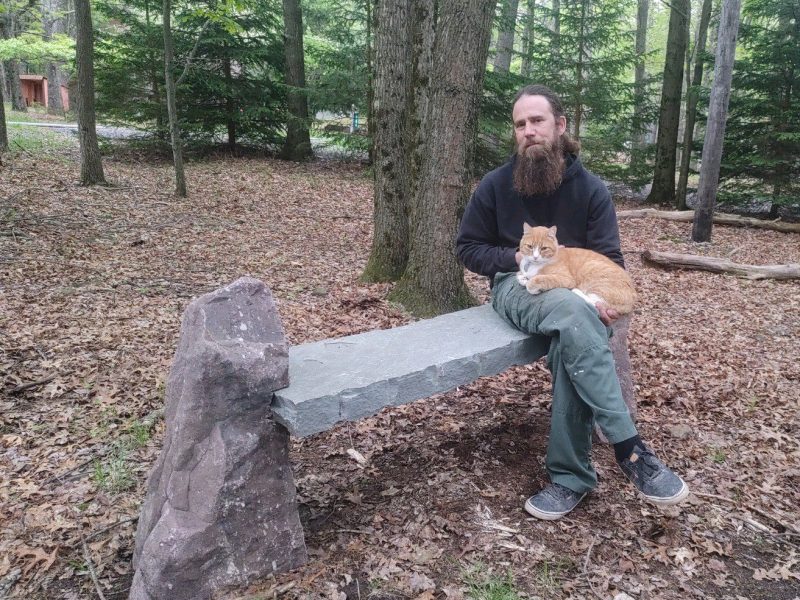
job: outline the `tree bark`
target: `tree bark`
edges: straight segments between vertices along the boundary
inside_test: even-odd
[[[676,204],[679,211],[687,208],[686,199],[688,180],[688,175],[693,147],[694,133],[699,95],[699,88],[702,83],[703,69],[704,65],[703,58],[705,51],[708,26],[712,7],[712,0],[704,0],[702,6],[697,39],[695,46],[694,68],[691,82],[687,92],[684,132],[683,147],[676,197]]]
[[[696,242],[710,241],[711,237],[714,209],[719,178],[726,119],[730,94],[735,53],[740,14],[741,0],[723,0],[714,72],[714,81],[711,92],[705,138],[701,161],[701,166],[697,197],[697,204],[692,232],[692,240]]]
[[[676,158],[684,62],[688,39],[688,28],[690,4],[689,0],[673,0],[670,15],[662,92],[657,137],[656,155],[652,188],[645,202],[673,204],[675,196]]]
[[[18,60],[7,60],[4,64],[5,81],[8,97],[11,103],[11,108],[16,111],[27,112],[27,108],[22,93],[20,79],[20,70]],[[13,20],[7,14],[0,14],[0,38],[5,39],[10,39],[15,36]]]
[[[371,282],[393,281],[398,279],[406,268],[409,245],[408,204],[411,192],[409,161],[411,157],[408,152],[410,107],[413,93],[410,83],[412,76],[412,54],[413,36],[411,25],[416,16],[412,8],[416,4],[407,0],[380,0],[376,9],[374,95],[373,110],[374,169],[373,237],[370,255],[362,279]]]
[[[90,5],[90,0],[75,0],[75,11],[77,31],[76,46],[76,67],[78,84],[77,105],[77,118],[79,134],[81,166],[80,179],[80,184],[85,186],[105,183],[101,157],[96,132],[95,97],[93,62],[93,30]]]
[[[573,118],[573,136],[576,140],[580,139],[583,112],[584,72],[584,60],[586,52],[586,24],[588,5],[588,0],[579,0],[581,9],[578,41],[577,58],[574,77],[575,83],[575,102]]]
[[[635,92],[634,109],[634,122],[643,130],[636,133],[633,142],[635,149],[640,150],[644,148],[645,144],[644,120],[645,88],[646,73],[645,62],[649,7],[649,0],[638,0],[637,15],[637,24],[635,44],[636,61],[634,75],[634,88]]]
[[[7,151],[9,146],[8,141],[6,121],[5,110],[5,97],[3,93],[2,86],[0,86],[0,153]]]
[[[412,245],[406,270],[390,296],[416,315],[429,316],[463,308],[474,303],[464,283],[463,268],[455,256],[454,239],[460,214],[467,202],[469,190],[468,166],[477,128],[478,111],[491,31],[491,21],[495,3],[491,0],[440,0],[430,81],[431,92],[425,118],[426,136],[431,141],[422,157],[419,173],[419,182],[412,207],[411,230]]]
[[[734,263],[726,259],[704,256],[659,252],[647,250],[642,254],[643,262],[668,268],[702,270],[718,273],[728,273],[754,280],[767,279],[800,279],[800,264],[792,263],[781,265],[754,265]]]
[[[48,60],[45,64],[45,69],[48,82],[48,92],[47,111],[51,114],[63,114],[64,112],[60,89],[61,87],[61,76],[59,64]],[[61,30],[60,24],[55,14],[55,8],[48,0],[44,0],[42,4],[43,37],[46,41],[52,39],[53,34]]]
[[[302,14],[300,0],[283,0],[284,18],[284,42],[286,65],[286,83],[288,88],[287,103],[289,114],[289,119],[287,125],[287,133],[282,153],[282,157],[289,160],[301,161],[313,155],[312,151],[309,128],[308,102],[306,93]]]
[[[231,66],[231,59],[227,55],[223,60],[223,71],[227,87],[225,102],[226,106],[226,112],[228,143],[229,150],[233,153],[236,149],[236,127],[235,112],[237,107],[235,101],[232,97],[233,81]]]
[[[186,197],[187,193],[182,152],[182,143],[177,113],[176,88],[174,76],[174,52],[171,28],[171,0],[163,0],[163,12],[162,16],[163,22],[165,77],[165,87],[172,149],[175,175],[175,194],[180,197]]]
[[[527,12],[525,18],[525,25],[523,33],[521,54],[522,52],[521,68],[520,73],[523,78],[530,78],[531,74],[531,55],[534,43],[535,9],[535,0],[527,0]]]
[[[518,7],[518,0],[502,0],[502,5],[495,59],[494,57],[494,70],[509,73],[512,56],[516,27],[516,23]]]

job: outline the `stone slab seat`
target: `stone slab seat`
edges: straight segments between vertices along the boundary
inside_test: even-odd
[[[384,407],[399,405],[467,384],[480,377],[497,374],[514,365],[530,363],[545,354],[548,346],[542,338],[527,336],[504,322],[488,304],[391,329],[374,331],[290,347],[289,353],[289,386],[275,392],[272,407],[274,417],[295,436],[303,437],[329,429],[338,421],[359,419],[376,413]]]

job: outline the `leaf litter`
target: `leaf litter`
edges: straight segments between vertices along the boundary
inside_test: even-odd
[[[715,226],[712,244],[689,243],[690,224],[642,219],[621,221],[623,252],[642,299],[629,337],[642,433],[663,459],[684,475],[695,494],[680,510],[662,511],[641,502],[616,468],[610,448],[597,445],[594,454],[601,484],[573,514],[558,522],[535,522],[521,509],[525,498],[547,482],[544,467],[550,391],[549,375],[542,361],[291,443],[291,452],[310,560],[306,566],[230,594],[230,598],[464,598],[477,577],[511,578],[521,598],[796,598],[800,566],[800,418],[800,291],[796,282],[756,281],[693,271],[664,271],[643,266],[639,256],[645,249],[721,256],[752,264],[800,262],[800,235]],[[87,565],[90,561],[106,599],[127,597],[133,538],[147,474],[160,449],[165,380],[176,345],[182,312],[191,299],[248,274],[265,281],[273,290],[291,344],[403,325],[413,318],[385,299],[391,286],[358,281],[370,249],[372,193],[368,171],[358,165],[326,161],[299,165],[269,159],[213,157],[188,164],[189,199],[173,199],[170,165],[131,153],[116,152],[104,164],[113,187],[79,188],[76,163],[57,157],[19,155],[4,159],[0,203],[0,591],[12,598],[83,598],[97,595]],[[488,298],[484,279],[468,274],[468,285],[482,302]]]

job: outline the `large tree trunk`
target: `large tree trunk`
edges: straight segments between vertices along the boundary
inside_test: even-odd
[[[527,0],[527,12],[525,18],[525,25],[522,40],[522,47],[521,51],[522,55],[520,75],[525,78],[530,78],[531,74],[531,56],[533,49],[534,42],[535,10],[535,0]]]
[[[701,11],[697,40],[695,47],[694,68],[691,82],[687,92],[684,132],[683,147],[676,197],[677,210],[683,210],[687,208],[686,199],[688,180],[688,175],[693,147],[694,132],[699,94],[699,88],[702,83],[703,69],[704,63],[703,59],[705,51],[708,26],[712,7],[712,0],[704,0]]]
[[[187,193],[182,152],[182,144],[177,113],[176,88],[174,73],[174,52],[171,28],[171,0],[163,0],[163,26],[165,73],[165,83],[169,124],[175,175],[175,194],[180,197],[186,197]]]
[[[282,152],[282,157],[294,161],[301,161],[312,155],[308,117],[308,102],[306,92],[304,61],[302,15],[300,0],[283,0],[285,33],[284,34],[284,43],[286,63],[286,82],[288,87],[287,102],[289,113],[289,120],[287,124],[287,134]]]
[[[369,282],[393,281],[401,276],[407,264],[409,244],[408,204],[411,191],[408,146],[409,113],[413,91],[409,83],[412,76],[412,54],[414,13],[412,9],[415,3],[409,0],[379,0],[376,10],[374,100],[372,112],[375,125],[373,133],[374,147],[374,199],[373,216],[374,230],[370,255],[362,279]]]
[[[464,284],[463,269],[455,256],[454,239],[460,213],[467,202],[469,191],[468,166],[477,128],[477,118],[490,36],[491,21],[495,3],[491,0],[440,0],[430,82],[431,92],[425,119],[426,137],[433,142],[428,144],[421,161],[417,189],[412,207],[411,230],[412,245],[406,270],[391,296],[416,315],[427,316],[464,308],[474,302]]]
[[[77,112],[77,118],[79,134],[81,166],[80,181],[81,185],[91,185],[105,183],[101,158],[96,133],[94,73],[93,72],[93,31],[90,6],[90,0],[75,0],[75,11],[77,31],[76,46],[76,65],[78,85]]]
[[[494,71],[509,72],[511,62],[514,43],[518,5],[518,0],[501,0],[502,4],[501,14],[498,37],[494,62]]]
[[[722,14],[720,20],[713,83],[709,104],[709,110],[701,162],[700,177],[697,196],[697,204],[692,232],[692,240],[696,242],[710,242],[714,209],[718,184],[725,128],[730,92],[740,14],[741,0],[723,0]]]
[[[366,17],[365,22],[366,33],[365,58],[367,69],[367,86],[366,95],[367,99],[366,116],[365,120],[370,141],[369,156],[369,164],[374,164],[374,123],[372,114],[374,102],[374,82],[373,78],[374,70],[373,64],[374,58],[375,0],[364,0]]]
[[[637,17],[637,25],[635,43],[636,62],[634,76],[634,88],[635,92],[634,109],[634,123],[642,130],[635,133],[633,143],[635,150],[642,150],[645,145],[644,116],[645,95],[646,91],[645,86],[646,75],[645,64],[649,6],[649,0],[638,0]]]
[[[684,60],[687,47],[690,4],[689,0],[673,0],[670,15],[661,102],[657,138],[656,155],[652,188],[646,201],[650,203],[674,203],[675,195],[676,158],[683,76]]]

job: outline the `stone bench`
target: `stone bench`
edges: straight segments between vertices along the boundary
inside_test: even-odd
[[[499,318],[489,306],[481,306],[394,328],[289,347],[269,289],[259,280],[244,278],[193,301],[184,314],[178,346],[167,384],[165,445],[150,475],[136,535],[131,600],[169,598],[173,600],[210,598],[220,588],[249,584],[272,573],[289,570],[305,563],[307,558],[295,497],[296,493],[288,457],[288,432],[301,437],[327,430],[341,420],[356,420],[376,413],[383,408],[423,398],[536,359],[547,352],[548,340],[522,334]],[[624,324],[612,345],[627,403],[633,408],[625,335],[628,327]]]

